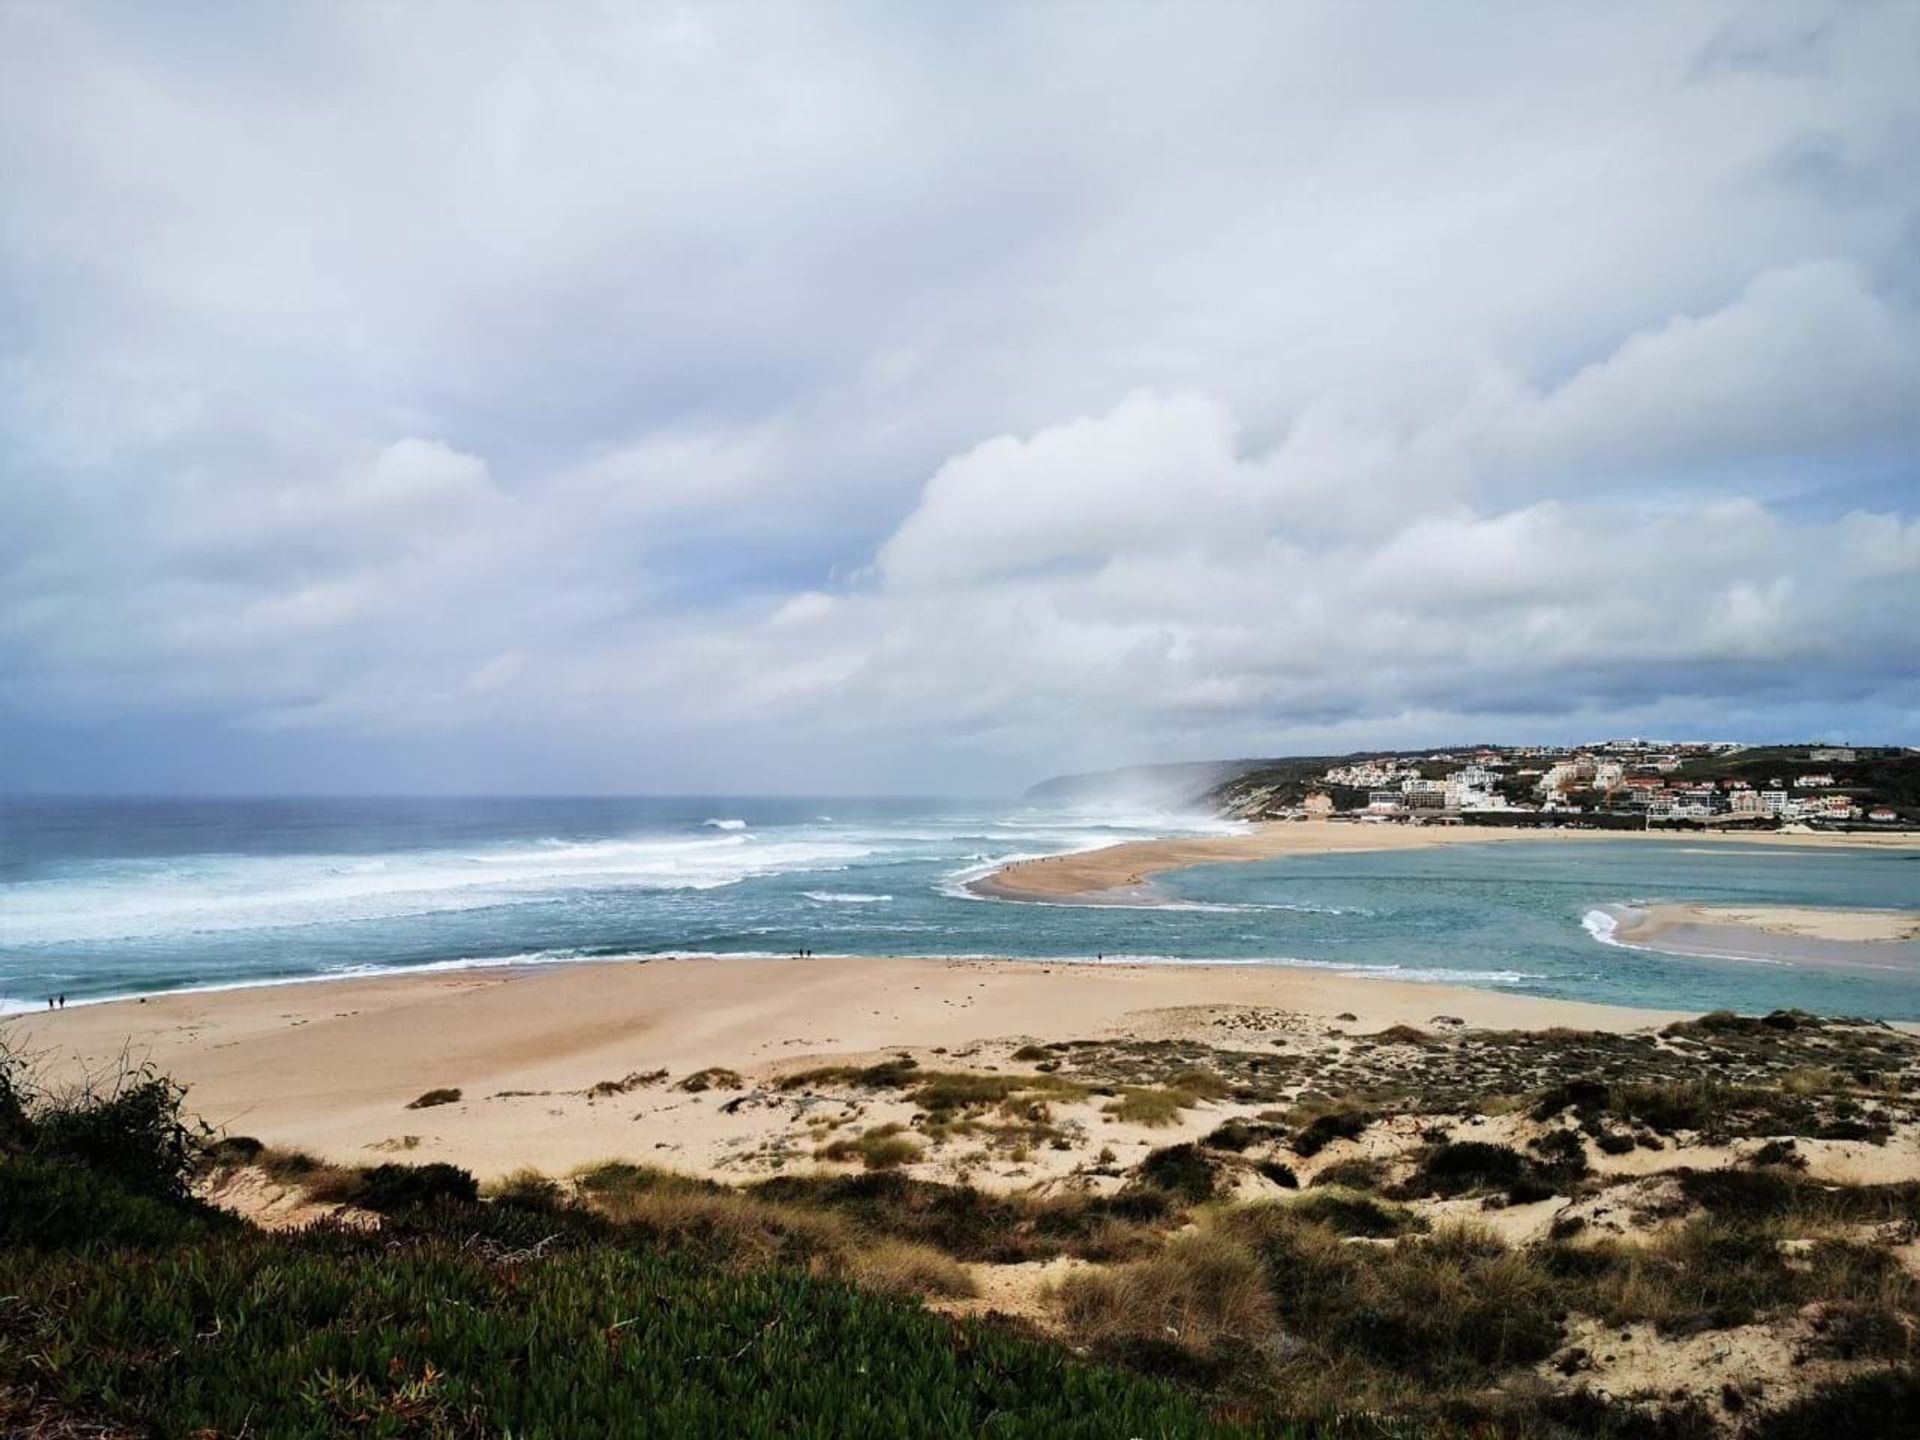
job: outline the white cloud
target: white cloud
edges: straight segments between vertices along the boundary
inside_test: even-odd
[[[135,743],[153,716],[385,742],[426,729],[541,757],[548,786],[999,784],[1063,764],[1496,729],[1723,718],[1730,730],[1837,724],[1918,740],[1920,279],[1908,8],[1721,4],[1608,13],[1401,15],[1236,6],[1079,12],[683,9],[558,14],[536,7],[292,6],[213,24],[76,5],[0,11],[0,314],[0,674],[13,720],[56,729],[87,716]]]

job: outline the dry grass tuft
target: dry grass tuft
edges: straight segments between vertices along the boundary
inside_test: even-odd
[[[1183,1110],[1198,1103],[1197,1097],[1185,1090],[1153,1087],[1122,1087],[1119,1098],[1102,1108],[1104,1113],[1122,1122],[1154,1127],[1178,1123]]]
[[[1151,1258],[1131,1264],[1069,1274],[1047,1296],[1062,1321],[1077,1338],[1109,1353],[1126,1355],[1144,1348],[1171,1346],[1192,1356],[1205,1356],[1228,1344],[1251,1346],[1272,1332],[1276,1320],[1257,1254],[1237,1241],[1214,1232],[1179,1235]]]
[[[884,1240],[859,1253],[853,1260],[853,1277],[863,1287],[900,1297],[970,1298],[978,1293],[978,1287],[967,1268],[931,1246],[898,1240]]]
[[[913,1163],[924,1155],[923,1145],[906,1133],[906,1128],[896,1122],[866,1129],[858,1138],[837,1139],[817,1149],[814,1158],[836,1163],[860,1162],[869,1170],[886,1170]]]

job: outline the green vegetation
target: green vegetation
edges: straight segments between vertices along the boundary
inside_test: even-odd
[[[1054,1350],[931,1316],[918,1307],[783,1270],[733,1273],[688,1255],[572,1236],[533,1258],[512,1225],[481,1207],[465,1207],[376,1237],[323,1228],[293,1238],[249,1234],[192,1242],[132,1265],[72,1254],[0,1258],[22,1340],[43,1358],[26,1380],[76,1413],[153,1424],[166,1433],[276,1436],[659,1433],[676,1435],[1225,1434],[1167,1384],[1071,1363]]]
[[[70,1435],[501,1437],[527,1435],[1282,1435],[1747,1440],[1897,1433],[1920,1393],[1920,1284],[1900,1256],[1920,1228],[1920,1183],[1838,1185],[1814,1138],[1854,1125],[1862,1139],[1911,1136],[1918,1044],[1895,1030],[1786,1015],[1703,1017],[1652,1036],[1438,1034],[1334,1061],[1159,1040],[1048,1045],[1040,1075],[924,1071],[909,1058],[808,1072],[780,1083],[825,1158],[851,1164],[737,1187],[616,1161],[557,1178],[523,1170],[481,1188],[448,1164],[344,1166],[241,1139],[213,1140],[181,1118],[179,1089],[145,1071],[68,1100],[28,1094],[0,1063],[0,1434]],[[1171,1114],[1221,1099],[1243,1106],[1197,1141],[1161,1146],[1124,1169],[1111,1147],[1077,1168],[1085,1188],[998,1195],[902,1170],[946,1134],[1010,1140],[1054,1131],[1050,1109],[1081,1100]],[[1782,1347],[1779,1383],[1618,1402],[1604,1336],[1633,1329],[1637,1345],[1669,1342],[1759,1324]],[[191,1198],[194,1174],[243,1166],[347,1211],[310,1231],[268,1236]],[[1252,1204],[1229,1199],[1254,1173],[1295,1190],[1287,1157],[1365,1136],[1368,1154],[1324,1155],[1307,1190]],[[1028,1320],[957,1322],[923,1308],[985,1294],[1018,1297]],[[1608,1174],[1602,1156],[1621,1143],[1674,1151],[1666,1173],[1645,1181]],[[860,1125],[861,1091],[914,1105],[913,1121]],[[1731,1168],[1688,1169],[1696,1138],[1741,1140]],[[1572,1203],[1499,1218],[1526,1242],[1505,1241],[1476,1216],[1552,1195]],[[1065,1259],[1050,1288],[1014,1266]],[[853,1091],[820,1107],[810,1089]]]
[[[782,1264],[718,1264],[709,1245],[561,1200],[553,1187],[519,1181],[485,1204],[451,1167],[381,1167],[363,1177],[358,1194],[395,1207],[377,1233],[329,1225],[273,1236],[211,1213],[184,1195],[196,1156],[178,1147],[178,1090],[170,1108],[92,1096],[73,1104],[23,1103],[6,1065],[0,1192],[7,1241],[0,1254],[0,1417],[10,1434],[139,1434],[271,1437],[667,1434],[676,1436],[1223,1435],[1236,1432],[1168,1382],[1075,1362],[1059,1350]],[[949,1260],[894,1241],[870,1247],[870,1272],[906,1292],[940,1292],[963,1273]],[[602,1196],[723,1196],[718,1187],[657,1182],[630,1166],[582,1177]],[[95,1143],[125,1120],[119,1147]]]

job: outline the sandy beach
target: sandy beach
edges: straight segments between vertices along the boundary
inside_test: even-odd
[[[1664,832],[1497,828],[1493,827],[1319,822],[1260,823],[1242,834],[1129,842],[1089,851],[1017,862],[971,883],[974,893],[1000,899],[1149,904],[1155,895],[1147,886],[1154,875],[1200,865],[1270,860],[1289,856],[1419,849],[1447,846],[1527,843],[1758,844],[1824,848],[1920,849],[1920,832],[1878,835],[1708,831]]]
[[[1020,1042],[1100,1037],[1219,1039],[1247,1013],[1273,1034],[1371,1033],[1396,1024],[1431,1025],[1436,1017],[1505,1030],[1565,1026],[1626,1032],[1673,1018],[1656,1012],[1266,966],[1104,966],[932,959],[820,958],[806,961],[675,959],[404,976],[166,996],[13,1017],[0,1026],[5,1042],[53,1079],[145,1060],[191,1085],[189,1105],[217,1127],[340,1160],[371,1164],[386,1156],[452,1160],[487,1176],[530,1165],[553,1171],[614,1157],[645,1159],[693,1172],[741,1177],[763,1172],[794,1117],[755,1096],[772,1077],[811,1066],[911,1051],[929,1065],[997,1068]],[[676,1088],[688,1076],[717,1066],[741,1076],[739,1090]],[[459,1088],[460,1102],[415,1110],[407,1104],[433,1088]],[[661,1080],[594,1097],[593,1086],[661,1072]]]

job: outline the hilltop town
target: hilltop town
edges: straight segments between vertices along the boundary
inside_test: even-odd
[[[1735,742],[1663,742],[1629,738],[1576,746],[1498,746],[1249,762],[1204,797],[1224,814],[1247,819],[1349,819],[1375,822],[1782,827],[1865,829],[1905,828],[1920,823],[1920,752],[1905,748],[1831,745],[1751,746]]]

